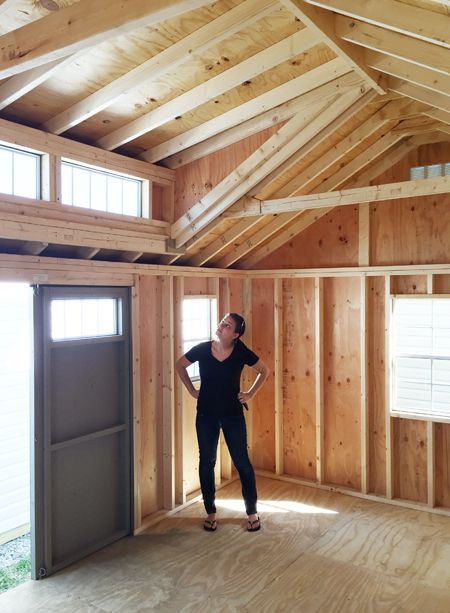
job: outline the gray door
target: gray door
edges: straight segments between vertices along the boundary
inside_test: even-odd
[[[35,289],[34,314],[35,345],[34,456],[32,495],[32,532],[34,539],[32,550],[32,570],[34,578],[46,576],[131,532],[131,471],[129,290],[121,288],[40,287]]]

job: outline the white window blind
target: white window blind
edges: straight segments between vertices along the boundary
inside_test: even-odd
[[[409,298],[397,298],[393,298],[392,357],[393,382],[391,410],[393,413],[413,415],[429,419],[450,419],[450,298],[431,297]]]
[[[211,340],[217,327],[217,300],[214,298],[197,297],[199,298],[185,298],[183,302],[183,352],[185,353],[194,346],[202,342]],[[198,361],[187,368],[190,378],[195,380],[199,378],[199,372]]]

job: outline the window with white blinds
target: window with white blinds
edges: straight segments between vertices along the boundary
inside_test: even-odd
[[[397,297],[393,299],[392,340],[392,376],[393,387],[392,391],[391,412],[395,414],[415,415],[420,418],[450,420],[450,297]]]
[[[417,180],[429,178],[434,178],[439,177],[450,176],[450,163],[444,163],[440,164],[435,164],[423,166],[419,166],[410,168],[410,180]]]

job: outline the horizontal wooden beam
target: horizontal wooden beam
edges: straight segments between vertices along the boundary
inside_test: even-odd
[[[445,176],[436,178],[402,182],[321,193],[274,200],[258,201],[254,200],[243,206],[241,212],[235,210],[229,215],[235,217],[243,217],[290,212],[297,212],[312,209],[328,208],[338,206],[353,205],[366,202],[374,202],[449,193],[450,189],[450,177]]]
[[[97,146],[108,150],[112,150],[149,132],[195,108],[240,85],[243,81],[248,80],[302,53],[317,44],[319,40],[315,33],[311,32],[304,28],[232,67],[170,101],[101,138],[96,142]]]
[[[40,153],[48,153],[63,157],[122,174],[127,174],[134,177],[151,181],[155,184],[164,187],[173,186],[175,179],[175,174],[173,170],[151,164],[116,153],[106,151],[99,148],[59,136],[47,133],[40,130],[2,119],[0,119],[0,141],[34,150]]]
[[[210,0],[154,0],[150,3],[146,0],[127,0],[127,2],[112,2],[108,0],[80,0],[80,1],[19,28],[0,37],[0,79],[2,79],[90,47],[145,26],[160,22],[175,16],[210,3]]]
[[[380,0],[361,2],[354,2],[354,0],[305,0],[309,4],[321,7],[343,15],[410,36],[435,44],[450,48],[450,30],[448,17],[436,12],[394,0]]]

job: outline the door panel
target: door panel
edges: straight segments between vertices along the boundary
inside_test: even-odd
[[[35,319],[36,359],[41,361],[35,386],[36,458],[35,492],[36,500],[36,539],[33,559],[35,578],[48,575],[131,532],[131,507],[130,348],[128,290],[120,288],[86,288],[40,287],[35,296],[36,313],[41,313]],[[100,317],[95,321],[96,299],[104,304],[107,298],[114,301],[115,324],[113,333],[101,335],[105,328]]]

